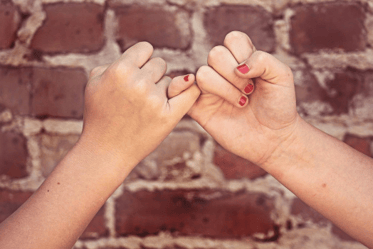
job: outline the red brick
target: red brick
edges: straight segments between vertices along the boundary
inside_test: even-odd
[[[105,216],[104,218],[105,210],[105,206],[103,206],[98,212],[87,227],[81,236],[80,239],[93,239],[105,236],[109,235],[108,234],[108,230],[106,226],[105,225]]]
[[[300,54],[306,52],[315,52],[322,49],[341,49],[345,51],[355,51],[364,50],[367,44],[364,26],[365,15],[364,10],[359,4],[351,3],[336,3],[324,3],[300,5],[294,8],[295,14],[291,20],[290,41],[295,53]]]
[[[72,148],[79,139],[79,135],[58,135],[42,134],[40,137],[40,150],[41,168],[41,172],[45,178],[47,177],[57,165],[65,156]]]
[[[89,3],[59,3],[57,4],[47,4],[43,6],[47,16],[42,26],[38,29],[33,38],[31,44],[31,48],[48,53],[63,53],[68,52],[83,53],[97,51],[103,47],[104,43],[103,23],[104,11],[104,7],[97,4]]]
[[[348,134],[344,137],[344,142],[352,147],[357,150],[367,155],[367,156],[371,156],[370,139],[371,138],[363,138]]]
[[[326,82],[327,90],[323,96],[324,98],[323,100],[327,102],[331,105],[333,109],[333,113],[336,114],[348,113],[349,108],[352,100],[356,93],[360,92],[360,89],[363,81],[361,73],[351,72],[346,70],[345,72],[336,73],[334,76],[334,79]]]
[[[241,31],[249,35],[257,49],[269,52],[274,50],[275,43],[273,27],[273,19],[272,15],[261,7],[243,6],[238,5],[232,6],[221,6],[207,9],[204,18],[204,25],[206,29],[212,45],[222,44],[227,33],[236,30]]]
[[[333,230],[331,230],[333,234],[339,238],[344,241],[356,241],[356,240],[347,234],[339,228],[333,224],[332,229]]]
[[[233,154],[224,149],[220,146],[216,146],[214,154],[214,164],[220,168],[223,172],[226,179],[238,179],[245,178],[254,179],[263,176],[267,174],[263,169],[247,160]]]
[[[33,87],[31,104],[32,114],[36,116],[48,116],[70,118],[81,118],[83,113],[83,108],[84,90],[87,80],[86,74],[83,69],[57,68],[33,68],[33,79],[32,81]]]
[[[156,192],[141,191],[134,193],[125,191],[121,197],[117,199],[116,208],[116,230],[119,235],[133,235],[144,236],[150,234],[157,234],[162,231],[170,231],[174,234],[226,238],[235,238],[253,235],[255,233],[266,233],[273,230],[275,225],[271,219],[270,214],[274,207],[274,201],[263,195],[244,192],[236,193],[232,193],[208,190],[165,190]]]
[[[0,24],[1,22],[0,29],[0,49],[6,49],[11,48],[16,39],[16,36],[17,30],[20,25],[20,21],[21,19],[16,7],[12,4],[11,5],[11,1],[0,1]]]
[[[172,10],[166,9],[162,6],[153,5],[147,6],[141,6],[137,5],[129,6],[124,6],[112,5],[118,19],[119,27],[117,35],[117,40],[123,51],[124,50],[139,41],[148,41],[155,47],[165,47],[177,49],[186,49],[190,44],[191,40],[189,23],[188,25],[187,20],[182,24],[186,27],[179,27],[177,24],[183,21],[179,19],[183,16],[188,17],[189,15],[186,11],[179,9]]]
[[[291,208],[291,212],[292,214],[302,218],[305,221],[311,221],[318,224],[323,226],[330,222],[323,216],[317,212],[317,211],[310,207],[298,198],[296,198],[295,200],[294,198]],[[332,225],[332,233],[341,239],[347,241],[356,241],[343,231],[333,224]]]
[[[4,106],[8,108],[15,114],[20,114],[22,115],[29,114],[30,90],[31,86],[30,82],[32,71],[28,68],[19,68],[7,66],[0,66],[0,77],[1,81],[0,88],[0,105]]]
[[[32,192],[24,192],[14,191],[2,189],[1,191],[0,189],[0,223],[3,221],[19,208],[32,194]]]
[[[0,132],[0,175],[6,175],[11,178],[21,178],[27,176],[28,174],[26,167],[27,158],[28,152],[27,154],[26,139],[22,135],[11,132]]]
[[[325,217],[317,212],[317,211],[310,207],[301,200],[299,198],[295,198],[293,201],[291,208],[291,213],[296,216],[300,217],[305,221],[311,221],[318,224],[323,225],[324,225],[329,222]]]

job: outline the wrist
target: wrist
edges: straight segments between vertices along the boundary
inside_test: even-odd
[[[298,115],[294,125],[291,133],[280,141],[266,161],[262,164],[260,166],[269,173],[278,179],[287,171],[294,166],[299,165],[303,161],[309,159],[306,158],[308,155],[306,151],[307,141],[307,136],[311,136],[313,127],[306,122]]]
[[[73,150],[85,155],[91,161],[95,162],[94,165],[105,170],[105,173],[113,173],[114,177],[121,177],[123,182],[125,178],[131,171],[139,162],[135,157],[128,155],[131,153],[126,153],[120,146],[112,143],[107,143],[102,139],[98,139],[94,136],[90,136],[90,135],[83,132],[79,140],[75,146]]]

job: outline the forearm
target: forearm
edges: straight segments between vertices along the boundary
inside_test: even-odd
[[[106,200],[121,183],[132,168],[133,165],[125,165],[119,157],[107,154],[102,155],[103,151],[92,151],[89,143],[80,141],[61,162],[42,185],[28,201],[0,226],[0,248],[71,248],[94,216]]]
[[[369,247],[373,247],[373,213],[371,210],[373,203],[373,160],[338,140],[318,130],[299,118],[297,129],[291,138],[276,151],[271,159],[263,167],[283,184],[304,201],[351,235]]]

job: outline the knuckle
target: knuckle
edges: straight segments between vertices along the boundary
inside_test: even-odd
[[[206,81],[207,78],[208,80],[208,75],[210,71],[210,68],[207,66],[201,66],[198,70],[196,74],[196,78],[197,84],[201,87],[203,87]]]
[[[152,51],[154,50],[153,46],[149,42],[143,41],[136,44],[141,47],[143,49],[149,50]]]
[[[219,45],[220,46],[214,46],[216,47],[212,48],[208,55],[208,61],[210,62],[212,60],[216,60],[214,59],[220,58],[225,54],[226,50],[227,49],[223,46]]]
[[[258,51],[256,57],[257,55],[257,61],[260,63],[265,63],[271,55],[267,53],[262,51]]]
[[[247,39],[247,35],[239,31],[233,31],[229,33],[228,33],[225,38],[224,43],[224,44],[231,43],[237,41],[239,41],[243,39]]]
[[[168,65],[167,64],[165,60],[159,57],[155,57],[154,59],[153,57],[154,62],[158,65],[164,68]]]

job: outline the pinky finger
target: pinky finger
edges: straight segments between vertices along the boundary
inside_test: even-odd
[[[189,75],[179,76],[173,78],[168,88],[168,90],[167,92],[168,98],[172,98],[178,95],[189,88],[191,86],[192,86],[195,80],[195,76],[192,74],[187,74]]]

